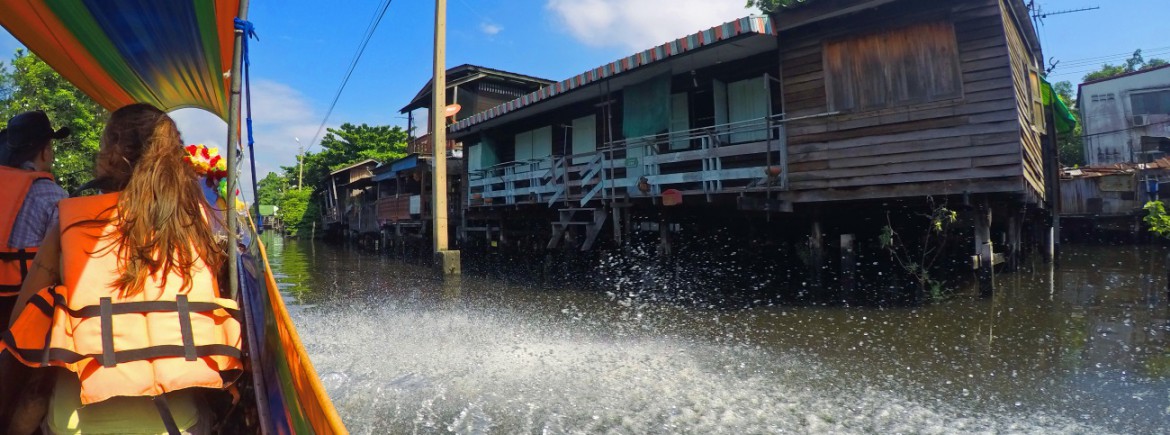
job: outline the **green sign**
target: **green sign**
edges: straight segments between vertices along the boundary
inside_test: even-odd
[[[626,159],[625,166],[628,168],[632,168],[638,166],[639,160],[637,157],[631,157]]]

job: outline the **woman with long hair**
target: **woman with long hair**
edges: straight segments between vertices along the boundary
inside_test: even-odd
[[[16,359],[30,367],[56,367],[43,428],[52,433],[204,433],[210,430],[210,420],[202,392],[226,390],[241,372],[239,313],[234,301],[221,298],[219,281],[223,278],[227,256],[225,238],[216,234],[220,217],[208,206],[195,170],[186,163],[182,141],[174,121],[162,111],[148,104],[131,104],[112,113],[105,129],[95,167],[95,181],[104,194],[64,200],[59,204],[60,225],[49,232],[16,301],[10,333],[4,335],[4,348]],[[8,433],[19,433],[19,425],[29,426],[30,415],[40,417],[31,404],[12,414]]]

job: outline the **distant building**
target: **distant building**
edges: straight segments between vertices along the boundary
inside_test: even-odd
[[[373,160],[366,160],[332,172],[320,187],[323,191],[321,208],[322,220],[325,229],[332,234],[342,235],[348,232],[361,232],[365,227],[376,226],[375,211],[372,202],[376,197],[372,171],[379,163]]]
[[[552,84],[550,80],[479,66],[464,64],[447,70],[447,105],[459,104],[462,110],[453,117],[452,121],[457,121]],[[432,81],[429,80],[417,93],[410,103],[400,109],[400,113],[406,114],[408,118],[408,130],[411,135],[407,150],[408,154],[431,154],[430,134],[432,126],[428,120],[432,97]],[[415,137],[414,132],[418,122],[424,122],[426,134]],[[462,149],[453,139],[449,144],[449,149]]]
[[[1148,163],[1170,154],[1170,65],[1084,83],[1079,87],[1079,106],[1082,112],[1086,163],[1090,166],[1120,163]]]

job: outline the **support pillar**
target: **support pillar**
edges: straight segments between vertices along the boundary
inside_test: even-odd
[[[1023,220],[1020,214],[1012,214],[1008,221],[1007,240],[1007,245],[1010,256],[1008,266],[1011,271],[1015,271],[1019,269],[1022,261],[1021,241],[1022,223]]]
[[[985,205],[976,210],[975,229],[975,253],[979,286],[981,296],[989,296],[993,293],[994,285],[994,262],[993,247],[990,232],[992,212],[990,208]]]
[[[658,250],[659,256],[663,258],[667,258],[671,256],[672,252],[672,246],[670,234],[669,225],[666,221],[662,221],[659,223],[660,243]]]
[[[823,287],[822,282],[824,262],[824,246],[822,226],[819,220],[814,220],[811,225],[808,243],[809,251],[809,265],[810,270],[809,283],[810,289],[819,290]]]
[[[844,300],[853,295],[856,289],[856,258],[854,244],[855,236],[852,234],[842,234],[840,237],[841,272],[840,285],[841,285],[842,299]]]
[[[613,235],[615,246],[621,246],[623,243],[622,231],[623,226],[622,211],[619,207],[611,204],[611,209],[613,225]]]

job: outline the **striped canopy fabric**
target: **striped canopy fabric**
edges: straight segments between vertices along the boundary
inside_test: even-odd
[[[600,81],[695,50],[745,36],[760,35],[777,35],[771,18],[764,16],[751,16],[732,21],[667,43],[590,70],[560,82],[544,87],[537,91],[463,119],[451,127],[451,131],[461,131],[481,123],[572,91],[590,84]]]
[[[166,111],[189,107],[205,109],[225,119],[228,111],[227,89],[233,51],[234,19],[238,12],[239,0],[0,0],[0,24],[29,49],[98,103],[111,110],[136,102],[150,103]]]

